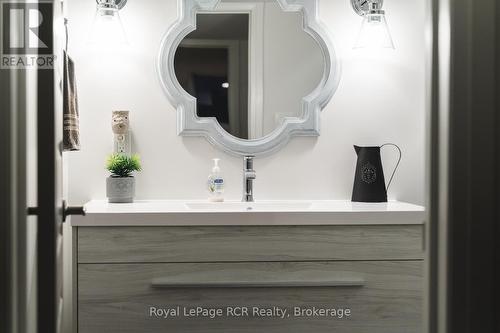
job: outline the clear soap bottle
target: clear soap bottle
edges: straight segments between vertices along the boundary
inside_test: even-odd
[[[208,183],[209,201],[216,202],[224,202],[224,181],[219,164],[220,159],[214,158],[213,160],[214,164],[211,172],[208,177]]]

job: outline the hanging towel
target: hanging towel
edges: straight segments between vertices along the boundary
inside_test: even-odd
[[[80,150],[79,125],[79,116],[76,84],[75,77],[74,62],[68,55],[66,51],[64,51],[64,60],[63,91],[63,111],[64,115],[63,120],[63,147],[64,151],[73,151]]]

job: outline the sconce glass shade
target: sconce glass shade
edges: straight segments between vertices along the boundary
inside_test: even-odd
[[[394,43],[387,24],[385,16],[383,12],[379,12],[377,13],[369,13],[365,14],[359,34],[354,48],[380,48],[395,49]]]
[[[119,8],[117,5],[115,0],[98,0],[96,11],[90,32],[89,43],[94,44],[113,45],[128,44],[127,38],[119,14]]]

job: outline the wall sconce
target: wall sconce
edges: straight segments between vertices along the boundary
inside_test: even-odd
[[[97,4],[96,11],[92,25],[90,34],[89,43],[112,45],[121,44],[126,44],[128,43],[124,29],[120,18],[119,11],[121,9],[125,6],[127,0],[96,0]]]
[[[383,0],[351,0],[352,7],[358,15],[363,16],[363,22],[354,48],[384,48],[395,49],[392,37],[388,28],[385,16],[385,12],[382,8],[383,4]]]

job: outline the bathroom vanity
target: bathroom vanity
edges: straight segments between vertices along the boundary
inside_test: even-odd
[[[173,332],[263,332],[416,333],[422,330],[424,235],[424,207],[398,202],[375,204],[358,204],[345,201],[271,201],[251,203],[235,202],[216,203],[169,201],[141,201],[130,204],[109,204],[104,201],[91,201],[86,205],[87,217],[72,217],[73,235],[73,272],[75,331],[80,333]]]

